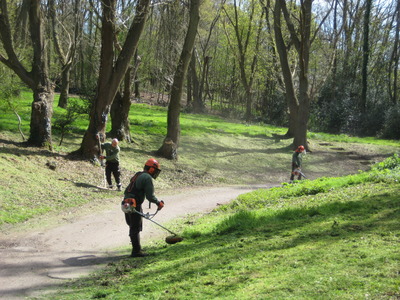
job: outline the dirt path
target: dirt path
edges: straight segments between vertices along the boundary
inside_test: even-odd
[[[53,288],[63,284],[65,280],[84,275],[109,262],[127,256],[129,250],[122,253],[114,249],[124,246],[129,246],[128,228],[125,223],[122,213],[118,205],[112,205],[108,210],[78,218],[71,218],[66,222],[56,227],[40,231],[35,231],[26,235],[10,236],[3,233],[0,234],[0,299],[23,299],[39,295],[48,288]],[[163,199],[166,203],[165,208],[153,219],[158,223],[162,224],[170,220],[190,214],[210,211],[219,204],[226,203],[240,195],[262,186],[247,186],[245,187],[226,187],[203,189],[192,189],[171,195],[158,195],[159,199]],[[142,234],[142,243],[144,247],[149,240],[157,237],[163,238],[170,233],[150,222],[144,221],[144,230]],[[116,197],[117,204],[120,197]]]

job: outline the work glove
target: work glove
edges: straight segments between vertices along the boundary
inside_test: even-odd
[[[162,200],[157,203],[158,209],[159,210],[161,210],[164,206],[164,201]]]

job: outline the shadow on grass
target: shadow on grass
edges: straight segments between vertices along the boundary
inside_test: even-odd
[[[98,186],[91,184],[79,182],[73,182],[76,187],[87,188],[96,189],[100,191],[112,191],[112,190],[105,187]]]
[[[185,240],[181,243],[169,246],[151,246],[150,251],[158,252],[158,255],[140,259],[123,259],[115,265],[110,266],[96,277],[80,279],[79,286],[94,287],[95,280],[114,280],[119,277],[121,281],[127,275],[131,278],[138,276],[149,285],[149,291],[155,292],[150,286],[159,287],[159,293],[168,292],[169,297],[193,295],[198,291],[209,286],[213,291],[212,297],[231,295],[237,290],[242,290],[243,284],[252,275],[246,275],[245,266],[247,260],[257,261],[265,253],[292,248],[305,244],[311,244],[324,241],[328,244],[339,243],[343,240],[356,239],[367,234],[383,234],[390,231],[395,234],[399,232],[398,221],[400,217],[400,200],[398,196],[382,192],[375,195],[365,197],[356,201],[327,203],[319,206],[307,208],[290,208],[270,215],[248,211],[240,211],[216,225],[213,234],[196,234],[196,236],[184,236]],[[140,293],[141,286],[129,285],[129,293]],[[190,291],[186,290],[188,283],[196,277],[196,286]],[[226,274],[226,278],[217,281],[215,274]],[[151,283],[157,273],[157,283]],[[118,294],[123,295],[124,291],[118,290]]]
[[[15,142],[10,140],[0,139],[0,144],[4,144],[10,147],[0,147],[0,153],[9,154],[13,154],[17,156],[24,156],[28,157],[33,155],[37,156],[41,156],[51,158],[59,157],[64,158],[71,160],[85,160],[80,157],[74,154],[70,153],[62,153],[55,151],[51,151],[44,147],[42,148],[29,145],[28,142]]]
[[[62,261],[65,265],[72,266],[80,267],[85,266],[95,266],[97,265],[110,263],[119,261],[127,257],[127,255],[105,256],[88,255],[84,255],[84,256],[71,257],[63,260]]]
[[[329,203],[318,206],[306,208],[288,208],[269,216],[258,216],[254,213],[250,211],[240,211],[217,225],[215,230],[220,235],[229,234],[233,233],[237,235],[250,235],[254,232],[267,230],[275,235],[278,235],[285,231],[296,229],[315,223],[325,222],[332,219],[332,226],[324,231],[318,231],[318,239],[339,235],[346,237],[360,231],[366,232],[373,229],[375,225],[384,225],[388,231],[400,230],[396,223],[396,218],[400,217],[400,198],[396,195],[392,195],[382,192],[382,194],[364,197],[360,200],[354,201]],[[307,233],[303,232],[300,239],[294,239],[291,244],[295,246],[302,242],[306,242]],[[334,219],[335,217],[346,220],[343,224],[337,223]],[[316,232],[310,232],[309,237],[311,238],[316,236]],[[346,230],[352,226],[353,230]]]

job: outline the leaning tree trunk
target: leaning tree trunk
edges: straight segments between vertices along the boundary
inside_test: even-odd
[[[129,114],[131,106],[131,97],[132,77],[133,79],[137,78],[137,71],[141,62],[140,58],[136,52],[134,59],[135,63],[135,67],[129,67],[125,75],[124,82],[124,88],[122,96],[119,91],[115,97],[115,98],[111,107],[111,121],[112,123],[111,132],[110,132],[112,136],[117,138],[121,141],[124,140],[131,143],[133,141],[131,135],[130,131],[130,127]]]
[[[298,117],[298,101],[296,95],[291,72],[288,59],[287,52],[287,48],[284,41],[282,33],[281,16],[281,8],[280,1],[276,1],[274,11],[274,28],[277,51],[279,56],[284,82],[285,90],[285,95],[289,111],[289,119],[288,130],[284,137],[290,138],[295,136],[296,126],[297,121]]]
[[[190,0],[190,17],[189,24],[181,54],[176,70],[173,81],[167,118],[167,134],[162,145],[157,152],[157,154],[168,159],[177,159],[177,148],[179,143],[180,133],[180,122],[179,118],[180,114],[182,93],[184,82],[186,75],[193,50],[197,30],[200,17],[199,12],[200,0]]]
[[[89,159],[94,159],[99,153],[97,137],[99,135],[103,141],[105,137],[105,131],[108,115],[109,115],[112,103],[122,80],[127,71],[131,60],[137,48],[139,40],[145,24],[149,9],[150,0],[139,0],[136,9],[136,14],[128,33],[121,51],[116,60],[114,54],[115,21],[116,7],[116,0],[102,0],[103,13],[102,22],[102,45],[100,63],[100,69],[95,102],[90,113],[90,120],[88,128],[83,138],[80,149],[76,150],[77,154]]]

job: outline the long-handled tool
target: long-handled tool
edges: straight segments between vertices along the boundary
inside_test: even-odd
[[[303,174],[300,170],[299,173],[299,174],[306,179],[307,179],[307,178],[304,173]]]
[[[101,158],[103,150],[102,152],[102,150],[100,138],[100,134],[97,134],[98,145],[99,149],[99,159],[103,174],[104,184],[104,188],[107,188],[107,183],[106,179],[105,170],[103,168],[105,167],[104,162],[105,161]]]
[[[174,244],[182,241],[184,239],[175,233],[169,229],[160,224],[153,220],[152,221],[152,217],[153,217],[157,214],[158,210],[157,211],[156,213],[152,214],[147,213],[145,214],[141,212],[140,212],[135,209],[134,213],[135,212],[140,215],[144,218],[152,222],[157,225],[166,230],[173,235],[166,237],[165,241],[169,244]]]
[[[168,231],[171,235],[165,238],[166,243],[170,244],[174,244],[182,241],[184,239],[178,235],[174,232],[160,224],[153,220],[151,219],[158,213],[159,209],[157,209],[155,213],[152,214],[148,213],[144,213],[136,210],[136,205],[135,201],[133,201],[133,203],[126,202],[122,204],[122,208],[123,212],[128,213],[136,213],[140,215],[144,218],[152,222],[162,228]],[[134,200],[135,199],[128,199],[130,200]]]

